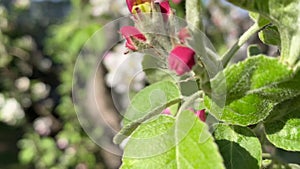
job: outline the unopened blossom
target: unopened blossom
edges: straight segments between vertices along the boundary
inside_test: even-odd
[[[184,46],[176,46],[173,50],[172,49],[168,58],[169,69],[170,69],[175,71],[177,75],[182,75],[185,73],[190,71],[195,64],[195,59],[194,57],[195,53],[191,48]]]
[[[171,115],[171,109],[169,107],[165,109],[161,112],[161,114],[170,115]]]
[[[120,32],[125,39],[126,39],[126,43],[125,46],[129,49],[133,51],[139,50],[138,49],[137,43],[142,43],[146,41],[146,37],[136,28],[132,26],[123,26],[120,30]]]
[[[186,40],[191,37],[191,36],[187,27],[183,27],[185,28],[180,29],[178,33],[178,37],[180,41],[180,43],[184,44],[185,42],[186,44]]]
[[[203,110],[197,110],[195,113],[198,118],[202,121],[205,122],[206,120],[206,114],[205,109],[201,109]]]
[[[160,7],[162,13],[167,14],[168,14],[168,15],[172,13],[172,11],[168,0],[161,0],[161,2],[157,2],[156,0],[156,3],[159,3]]]
[[[189,108],[189,110],[195,114],[199,119],[200,120],[204,122],[206,121],[206,114],[205,109],[200,110],[196,110],[192,108]]]

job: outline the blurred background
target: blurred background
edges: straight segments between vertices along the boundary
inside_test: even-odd
[[[72,82],[73,70],[76,59],[84,43],[91,37],[93,33],[112,20],[129,14],[124,0],[0,0],[0,169],[33,169],[66,169],[70,168],[83,169],[89,169],[118,168],[121,162],[121,157],[112,154],[102,149],[87,136],[79,124],[72,102]],[[221,1],[213,0],[203,0],[203,4],[207,7],[204,11],[205,16],[204,21],[207,35],[212,42],[219,54],[224,53],[252,23],[248,16],[247,12]],[[109,53],[110,57],[106,57],[98,80],[104,82],[99,84],[99,88],[117,93],[120,97],[119,102],[123,111],[128,103],[127,97],[122,97],[127,91],[123,89],[131,84],[130,93],[135,93],[147,84],[146,78],[142,76],[130,84],[124,78],[137,71],[141,71],[141,56],[132,56],[132,61],[121,68],[126,75],[114,75],[120,77],[117,82],[112,82],[111,75],[117,73],[117,63],[125,56],[119,55],[117,51],[124,50],[123,44],[119,44]],[[99,97],[111,111],[110,117],[115,125],[119,126],[120,117],[111,101],[111,96],[106,93]],[[247,44],[258,43],[261,52],[275,55],[278,50],[274,47],[268,47],[261,44],[257,37],[253,37]],[[173,0],[171,4],[179,17],[184,17],[184,0]],[[238,54],[236,61],[246,58],[246,47],[243,47]]]

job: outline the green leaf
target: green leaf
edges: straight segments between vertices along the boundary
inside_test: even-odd
[[[25,149],[21,151],[20,154],[19,153],[21,163],[25,164],[29,164],[33,159],[35,154],[32,150],[31,152],[30,149]]]
[[[300,24],[300,1],[298,0],[240,0],[227,0],[230,2],[243,8],[247,9],[251,11],[257,12],[271,20],[272,23],[276,25],[280,33],[281,45],[281,53],[282,61],[289,63],[290,66],[294,66],[296,62],[300,60],[300,50],[299,46],[300,40],[300,28],[299,30]]]
[[[257,137],[253,133],[252,131],[245,127],[234,126],[230,126],[223,124],[219,124],[217,128],[214,133],[215,138],[218,145],[223,158],[224,158],[226,169],[236,169],[240,168],[247,169],[259,169],[261,165],[262,159],[262,152],[261,145]]]
[[[211,98],[205,97],[205,104],[210,113],[218,119],[231,124],[235,124],[245,126],[252,124],[255,124],[267,117],[275,105],[285,100],[295,96],[299,91],[293,88],[295,87],[294,83],[279,83],[286,80],[292,76],[292,71],[282,64],[276,59],[264,56],[263,54],[258,56],[249,58],[246,60],[230,67],[228,67],[222,72],[217,75],[210,83],[215,86],[214,91],[216,96],[221,96],[226,94],[226,100],[225,105],[219,105],[214,99],[212,102]],[[224,91],[224,86],[226,87]]]
[[[282,103],[275,107],[274,111],[272,113],[271,117],[266,120],[265,126],[265,130],[268,140],[277,147],[287,150],[292,151],[300,151],[300,96],[297,97],[286,101]]]
[[[249,45],[247,51],[247,57],[250,57],[258,55],[262,53],[258,45],[256,44],[251,44],[253,45]]]
[[[251,19],[259,25],[260,28],[261,26],[261,28],[269,24],[270,24],[270,20],[263,16],[258,13],[254,12],[249,12],[249,15]]]
[[[143,117],[151,112],[156,109],[162,110],[166,108],[168,104],[172,103],[175,101],[180,100],[181,95],[177,85],[172,82],[168,81],[162,81],[153,84],[145,88],[139,92],[133,97],[129,106],[124,116],[125,120],[125,126],[129,121],[134,121]]]
[[[143,71],[145,72],[148,82],[152,84],[153,83],[160,82],[161,80],[161,79],[173,81],[176,81],[176,77],[174,73],[170,72],[167,70],[162,68],[162,66],[163,68],[165,63],[161,61],[162,60],[157,57],[156,57],[149,55],[144,55],[143,62],[142,61]]]
[[[265,87],[263,87],[254,91],[251,92],[257,94],[262,98],[270,100],[276,103],[279,103],[286,100],[290,99],[299,95],[300,95],[300,70],[299,72],[295,74],[293,73],[289,76],[286,77],[286,79],[280,82],[278,82],[274,83]]]
[[[280,35],[276,26],[272,25],[268,26],[266,28],[259,32],[259,34],[258,34],[260,39],[263,43],[271,45],[280,46],[281,41],[280,40]]]
[[[140,125],[137,130],[133,133],[124,150],[123,163],[121,168],[126,169],[139,169],[150,168],[148,169],[157,168],[167,168],[174,169],[178,168],[191,169],[199,168],[212,169],[224,169],[222,158],[218,151],[217,145],[214,143],[213,138],[208,131],[206,125],[202,122],[190,111],[184,111],[178,115],[176,119],[171,116],[161,115],[156,119],[146,124]]]
[[[34,159],[36,152],[34,146],[34,145],[31,147],[27,147],[23,149],[19,152],[19,159],[22,164],[28,164]],[[28,140],[23,140],[26,141]]]
[[[169,81],[161,81],[163,82],[158,82],[151,85],[145,88],[138,93],[132,98],[131,103],[128,108],[124,116],[123,122],[125,127],[123,127],[121,131],[115,136],[114,141],[117,144],[121,142],[133,132],[140,124],[149,119],[159,114],[166,108],[174,104],[178,103],[181,99],[180,100],[181,95],[177,85]]]

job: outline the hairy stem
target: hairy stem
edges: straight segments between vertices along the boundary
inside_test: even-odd
[[[199,99],[202,94],[203,96],[203,91],[197,91],[197,92],[188,97],[186,101],[182,104],[178,112],[177,113],[185,110],[188,109],[188,108],[198,97]]]
[[[198,0],[186,0],[185,4],[186,6],[186,18],[188,25],[189,28],[193,30],[199,30],[204,31],[204,27],[202,21],[203,16],[202,12],[203,8],[202,5],[202,1]]]
[[[162,107],[158,107],[150,112],[144,116],[123,127],[117,135],[113,138],[113,142],[116,144],[120,144],[123,140],[130,136],[133,132],[139,125],[157,115],[161,114],[162,110]],[[180,99],[176,99],[172,101],[163,106],[165,108],[180,102],[182,100]]]
[[[226,67],[235,54],[240,48],[240,47],[248,41],[252,35],[253,35],[261,29],[257,23],[255,23],[248,29],[230,49],[222,56],[222,63],[224,67]]]

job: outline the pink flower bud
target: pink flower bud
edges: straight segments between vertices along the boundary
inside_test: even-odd
[[[159,3],[160,7],[162,13],[169,15],[173,12],[172,11],[168,0],[165,0]]]
[[[191,108],[187,109],[189,110],[195,114],[201,121],[205,122],[206,120],[206,114],[205,109],[199,110],[196,111],[195,109]]]
[[[200,120],[204,122],[206,121],[206,114],[205,109],[201,110],[196,111],[196,113],[195,113]]]
[[[135,43],[134,41],[146,42],[144,41],[146,41],[146,37],[136,28],[132,26],[123,26],[120,30],[120,32],[122,35],[126,40],[126,47],[134,51],[138,50],[138,48]]]
[[[192,37],[191,36],[187,27],[183,27],[185,28],[180,29],[178,33],[178,38],[179,36],[180,43],[184,44],[188,38]]]
[[[182,75],[185,73],[190,71],[195,64],[195,60],[194,57],[195,53],[191,48],[183,46],[176,46],[170,53],[168,60],[169,64],[169,69],[173,70],[175,71],[177,75]]]
[[[170,115],[171,115],[171,112],[170,108],[168,108],[164,109],[161,113],[161,114]]]

